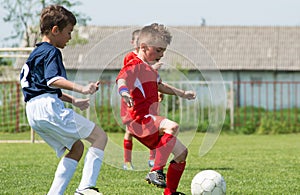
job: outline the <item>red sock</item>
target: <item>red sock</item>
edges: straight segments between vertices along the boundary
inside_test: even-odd
[[[124,162],[131,162],[132,146],[133,146],[132,141],[133,140],[128,140],[124,139],[123,143],[124,151]]]
[[[166,176],[166,182],[167,186],[164,191],[164,195],[169,195],[175,192],[176,192],[180,179],[185,168],[186,162],[176,163],[175,161],[171,161],[170,166],[169,164],[168,170]]]
[[[149,160],[154,160],[155,158],[156,150],[154,149],[152,150],[150,150]]]
[[[171,154],[172,151],[176,142],[176,137],[173,136],[173,135],[165,133],[161,138],[156,148],[156,154],[155,159],[154,166],[152,169],[152,171],[159,170],[163,170],[163,168],[166,164],[170,154]]]

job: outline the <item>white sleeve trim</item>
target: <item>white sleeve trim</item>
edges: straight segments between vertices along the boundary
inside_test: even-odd
[[[58,76],[59,77],[55,77],[51,79],[47,82],[47,86],[51,88],[58,89],[56,87],[52,87],[50,86],[51,84],[52,83],[57,80],[62,79],[66,80],[64,77]]]

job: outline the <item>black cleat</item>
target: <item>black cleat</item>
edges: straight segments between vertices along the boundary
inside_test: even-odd
[[[171,194],[168,195],[187,195],[181,192],[174,192]],[[161,194],[164,195],[164,193]]]
[[[149,184],[152,184],[160,188],[166,188],[165,173],[164,175],[162,170],[156,170],[158,171],[153,171],[148,173],[145,179]]]
[[[184,193],[180,192],[176,192],[172,193],[172,195],[186,195]]]

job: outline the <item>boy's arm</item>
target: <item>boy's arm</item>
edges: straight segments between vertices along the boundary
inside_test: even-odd
[[[69,103],[73,103],[75,101],[75,97],[72,96],[68,94],[64,93],[62,93],[62,96],[60,98],[61,100]]]
[[[89,106],[89,98],[85,99],[76,98],[68,94],[64,93],[61,94],[63,95],[59,98],[63,101],[71,103],[75,106],[81,109],[82,110],[84,110],[88,108]]]
[[[158,86],[158,90],[163,93],[171,95],[176,95],[182,98],[189,99],[189,100],[197,98],[196,97],[196,95],[194,91],[185,91],[172,86],[166,83],[161,82]]]
[[[89,83],[88,85],[84,86],[80,85],[65,79],[59,79],[57,80],[56,80],[50,84],[51,87],[55,87],[57,88],[69,90],[77,92],[84,94],[91,94],[95,93],[98,89],[99,81],[95,83]]]
[[[133,100],[127,87],[125,79],[118,79],[117,81],[118,91],[119,93],[126,103],[128,107],[132,107],[133,105]]]

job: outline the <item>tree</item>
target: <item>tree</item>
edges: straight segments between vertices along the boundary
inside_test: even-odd
[[[39,36],[39,15],[42,9],[48,5],[53,4],[58,4],[63,6],[70,10],[76,6],[81,5],[81,2],[77,1],[73,2],[66,0],[27,0],[25,4],[23,0],[1,0],[1,4],[3,8],[7,11],[7,15],[2,19],[6,22],[10,22],[13,23],[13,27],[14,31],[13,34],[7,37],[6,40],[15,40],[19,41],[24,40],[25,42],[23,45],[26,47],[34,46],[38,40]],[[86,25],[88,20],[92,20],[87,16],[79,12],[72,11],[78,20],[78,25]]]

